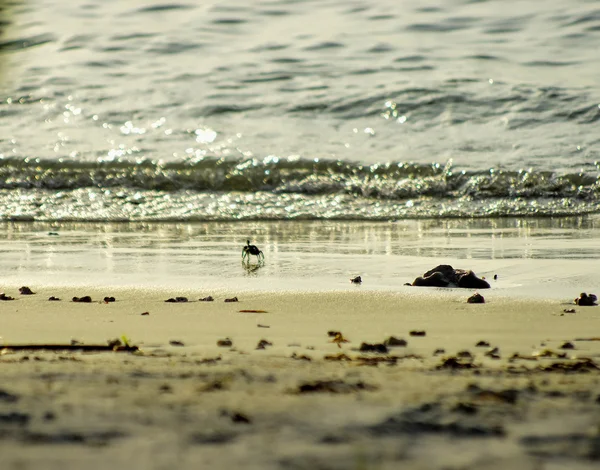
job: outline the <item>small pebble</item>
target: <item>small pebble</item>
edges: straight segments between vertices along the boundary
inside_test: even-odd
[[[410,336],[417,336],[422,337],[426,336],[426,331],[422,330],[414,330],[409,332]]]
[[[407,341],[403,339],[397,338],[393,336],[391,336],[385,340],[383,344],[389,347],[403,347],[407,346]]]
[[[53,296],[52,296],[47,300],[52,301],[60,301],[61,299],[57,297]]]
[[[493,279],[496,280],[498,279],[498,275],[496,274],[494,274]]]
[[[383,344],[379,343],[375,344],[366,343],[362,342],[359,348],[360,353],[361,352],[369,352],[380,353],[384,354],[388,352],[388,348]]]
[[[185,344],[181,341],[177,340],[171,340],[170,339],[169,344],[173,346],[183,347],[184,345]]]
[[[114,302],[117,300],[113,297],[104,297],[103,301],[106,303],[109,303]]]
[[[491,345],[486,341],[480,341],[474,346],[479,347],[488,347]]]
[[[165,302],[172,303],[183,303],[188,302],[188,299],[185,297],[177,297],[173,298],[166,299]]]
[[[217,346],[222,347],[231,347],[233,344],[232,340],[229,338],[224,338],[226,339],[218,340],[217,342]]]
[[[0,300],[5,301],[7,301],[16,300],[12,297],[8,296],[4,293],[0,293]]]
[[[564,342],[560,347],[560,349],[575,349],[575,346],[570,342]]]
[[[84,296],[80,298],[78,297],[73,297],[72,300],[73,302],[84,303],[91,303],[92,301],[91,297],[89,296]]]
[[[467,303],[474,304],[481,304],[485,303],[485,299],[484,298],[481,294],[477,293],[475,293],[467,299]]]
[[[445,354],[445,349],[441,348],[437,348],[433,353],[434,356],[442,354]]]
[[[461,358],[472,358],[473,356],[469,351],[463,350],[464,351],[459,351],[456,355],[456,357]]]
[[[32,295],[36,294],[29,288],[30,287],[24,286],[18,289],[21,295]]]
[[[572,308],[568,309],[564,309],[563,312],[566,313],[576,313],[576,310]]]
[[[350,282],[353,283],[358,284],[362,283],[362,279],[361,276],[357,276],[354,278],[350,279]]]
[[[258,350],[262,349],[266,349],[267,346],[272,346],[272,343],[264,339],[261,339],[258,344],[256,348]]]
[[[212,296],[209,296],[199,299],[199,301],[206,302],[210,302],[214,301],[214,298]]]
[[[146,311],[146,312],[141,313],[141,316],[148,316],[149,314],[150,313]]]
[[[270,328],[270,326],[261,324],[257,324],[257,327],[260,328]]]
[[[227,298],[223,301],[227,303],[230,302],[238,302],[238,298],[236,297],[232,297],[234,298]]]

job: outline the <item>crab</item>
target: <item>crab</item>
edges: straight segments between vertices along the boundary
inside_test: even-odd
[[[242,254],[242,262],[247,258],[247,262],[250,263],[250,255],[255,255],[259,263],[262,261],[264,262],[264,255],[262,251],[258,249],[258,247],[250,244],[250,240],[247,240],[247,245],[243,247]]]

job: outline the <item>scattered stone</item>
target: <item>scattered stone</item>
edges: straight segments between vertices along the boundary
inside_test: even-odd
[[[52,296],[47,300],[52,301],[60,301],[61,299],[57,297],[53,296]]]
[[[149,313],[147,310],[146,312],[142,312],[141,315],[142,316],[148,316],[149,314]]]
[[[338,379],[339,380],[319,380],[317,381],[304,383],[298,386],[297,393],[310,393],[323,392],[340,394],[338,393],[349,393],[361,391],[372,391],[378,388],[374,386],[361,381],[354,383],[348,383]]]
[[[13,411],[8,413],[0,413],[0,424],[9,424],[21,426],[27,426],[31,418],[29,414],[17,412]]]
[[[472,359],[473,357],[473,356],[469,351],[465,350],[461,351],[459,351],[456,355],[456,357],[461,358],[465,358]]]
[[[565,353],[558,353],[554,351],[547,349],[541,351],[533,353],[533,356],[543,358],[552,358],[563,359],[567,358],[567,354]]]
[[[500,352],[498,347],[496,347],[484,353],[484,356],[489,357],[493,359],[500,359]]]
[[[181,341],[177,340],[170,340],[169,343],[172,346],[182,347],[186,345]]]
[[[485,299],[484,298],[481,294],[477,293],[475,293],[467,299],[467,303],[474,304],[481,304],[485,303]]]
[[[446,350],[442,348],[438,348],[433,352],[433,356],[442,355],[440,354],[445,354]]]
[[[409,332],[410,336],[415,336],[422,337],[426,336],[426,331],[422,330],[414,330]]]
[[[465,403],[459,402],[452,410],[452,411],[463,414],[468,415],[472,415],[477,414],[478,410],[477,406],[471,403]]]
[[[597,297],[595,294],[591,294],[581,293],[579,298],[575,299],[575,303],[580,306],[593,306],[597,305]]]
[[[199,299],[199,301],[206,302],[210,302],[214,301],[214,298],[212,296],[209,296]]]
[[[403,339],[397,338],[393,336],[390,336],[390,337],[385,340],[384,340],[383,344],[388,347],[406,347],[407,345],[407,341]]]
[[[0,402],[9,403],[14,403],[18,401],[20,397],[19,396],[6,391],[2,389],[0,389]]]
[[[232,340],[229,338],[224,338],[226,339],[218,340],[217,342],[217,346],[222,347],[231,347],[233,344]]]
[[[496,274],[494,274],[493,279],[496,280],[498,279],[498,275]]]
[[[563,312],[566,313],[576,313],[576,310],[573,308],[569,308],[571,309],[564,309]]]
[[[484,340],[477,342],[475,346],[478,347],[490,347],[490,344],[486,341],[482,341]]]
[[[113,296],[109,297],[104,297],[103,301],[106,303],[116,302],[114,301],[116,301],[115,297],[111,297]]]
[[[5,301],[7,301],[16,300],[12,297],[8,296],[4,293],[0,293],[0,300]]]
[[[91,297],[89,296],[84,296],[80,298],[78,297],[73,297],[72,300],[73,302],[84,303],[91,303],[92,301]]]
[[[165,302],[170,303],[183,303],[188,302],[188,299],[185,297],[177,297],[173,298],[166,299]]]
[[[260,328],[270,328],[270,326],[269,325],[257,324],[257,327]]]
[[[48,232],[48,235],[51,236],[57,236],[60,234],[56,232]]]
[[[597,372],[600,368],[592,359],[588,358],[582,358],[573,362],[556,362],[544,367],[540,367],[540,370],[544,372],[555,372],[559,371],[564,372],[580,372],[584,373],[593,371]]]
[[[30,287],[24,286],[18,289],[21,295],[32,295],[36,294],[29,288]]]
[[[570,342],[564,342],[560,347],[560,349],[575,349],[575,346]]]
[[[380,353],[384,354],[388,352],[388,348],[384,344],[378,343],[380,344],[371,344],[363,342],[360,346],[359,349],[360,352],[369,352]]]
[[[362,283],[362,279],[361,276],[357,276],[354,278],[350,279],[350,282],[356,284],[360,284]]]
[[[272,346],[272,343],[264,339],[261,339],[258,344],[256,348],[257,350],[266,349],[267,346]]]
[[[221,416],[228,417],[233,423],[240,424],[249,424],[251,423],[251,419],[249,417],[242,413],[238,412],[230,412],[226,410],[222,410],[221,412]]]
[[[268,313],[268,312],[264,310],[250,309],[242,309],[244,310],[239,310],[239,313]]]
[[[297,360],[312,361],[312,358],[309,356],[305,355],[301,355],[297,354],[294,352],[291,356],[291,358]]]
[[[327,335],[330,337],[335,337],[342,334],[340,333],[342,332],[331,330],[327,332]]]
[[[352,358],[347,355],[343,353],[338,353],[340,354],[332,355],[326,355],[324,356],[324,360],[331,361],[348,362],[352,361]]]
[[[483,279],[478,278],[471,270],[454,269],[451,265],[440,265],[427,272],[420,277],[417,277],[413,282],[413,286],[448,287],[470,288],[479,289],[490,288],[489,283]]]
[[[337,344],[339,348],[341,348],[341,344],[350,342],[348,339],[343,336],[341,332],[337,332],[331,341],[331,342]]]
[[[483,401],[493,401],[511,404],[516,404],[519,396],[519,390],[513,389],[507,389],[499,391],[496,391],[488,389],[481,389],[477,384],[472,384],[467,386],[467,390],[475,399]]]
[[[436,367],[438,369],[451,369],[455,370],[464,369],[473,369],[478,368],[470,361],[462,361],[458,359],[460,358],[454,357],[449,357],[444,360],[441,364]]]
[[[230,302],[238,302],[238,298],[236,297],[232,297],[234,298],[227,298],[223,301],[227,303]]]

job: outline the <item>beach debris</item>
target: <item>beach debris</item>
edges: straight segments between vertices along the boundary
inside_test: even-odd
[[[422,337],[426,336],[426,331],[424,330],[413,330],[409,332],[410,337],[411,336],[418,337]]]
[[[544,372],[581,372],[583,373],[600,370],[600,367],[590,358],[579,358],[578,360],[570,362],[556,362],[546,366],[540,366],[539,369]]]
[[[251,419],[246,415],[240,412],[232,412],[228,410],[221,410],[220,415],[223,417],[229,418],[233,423],[240,424],[249,424],[251,423]]]
[[[20,289],[19,287],[19,291],[21,295],[33,295],[35,294],[30,288],[26,286],[22,286]]]
[[[564,309],[563,312],[566,313],[576,313],[576,310],[574,308],[570,308],[568,309]]]
[[[239,310],[240,313],[266,313],[268,312],[264,310],[246,309],[242,309],[244,310]]]
[[[569,342],[566,342],[559,346],[560,349],[575,349],[575,347],[573,343]]]
[[[496,274],[494,274],[493,278],[494,280],[498,280],[498,275]]]
[[[334,337],[338,335],[341,335],[341,332],[333,330],[329,330],[327,333],[328,336],[330,337]]]
[[[51,236],[57,236],[60,234],[57,232],[48,232],[48,235]]]
[[[473,364],[471,358],[448,357],[443,360],[441,364],[436,367],[437,370],[446,369],[458,370],[463,369],[474,369],[478,367]],[[469,360],[463,360],[467,358]]]
[[[597,297],[595,294],[591,294],[581,293],[579,298],[575,299],[575,304],[579,305],[580,306],[593,306],[597,305]]]
[[[552,358],[563,359],[567,358],[567,354],[565,353],[560,353],[553,351],[549,349],[543,349],[545,350],[533,352],[532,355],[533,357],[542,358]]]
[[[222,347],[231,347],[233,344],[232,340],[228,337],[224,339],[222,339],[217,341],[217,346]]]
[[[179,340],[170,340],[169,343],[172,346],[182,347],[185,346],[184,342],[183,342]]]
[[[501,358],[500,353],[500,351],[498,347],[494,347],[494,348],[484,353],[484,356],[489,357],[493,359],[499,359]]]
[[[71,343],[67,344],[23,344],[5,345],[1,346],[2,353],[6,352],[29,351],[73,351],[96,352],[139,352],[139,347],[132,344],[130,340],[123,335],[121,339],[117,338],[107,341],[107,344],[83,344],[75,340],[76,344]],[[69,357],[68,360],[75,360]]]
[[[179,296],[181,297],[170,298],[166,300],[165,301],[165,302],[170,303],[183,303],[188,302],[188,298],[187,297]]]
[[[467,350],[461,350],[463,351],[459,351],[456,355],[457,358],[470,359],[474,358],[473,357],[473,355]]]
[[[257,257],[257,262],[259,263],[264,262],[264,255],[262,251],[258,249],[258,247],[250,244],[250,240],[247,240],[247,245],[243,247],[242,252],[242,261],[246,260],[248,264],[250,261],[250,256],[253,255]]]
[[[52,296],[47,299],[50,301],[60,301],[61,299],[57,297],[53,296]]]
[[[362,279],[361,276],[357,276],[351,279],[350,278],[350,282],[356,284],[360,284],[362,283]]]
[[[356,360],[360,366],[377,366],[382,363],[384,363],[390,366],[396,365],[400,358],[396,356],[375,356],[377,357],[369,356],[360,356],[356,358]],[[416,359],[421,357],[415,356]],[[402,359],[407,358],[406,356]]]
[[[442,355],[440,354],[445,354],[446,350],[442,348],[438,348],[434,350],[433,355],[433,356]]]
[[[360,353],[361,352],[367,352],[380,353],[384,354],[388,353],[388,349],[387,346],[381,343],[373,344],[362,342],[359,348]]]
[[[408,343],[407,342],[406,340],[392,336],[391,336],[384,340],[383,344],[388,347],[406,347]]]
[[[481,304],[485,303],[485,299],[484,298],[481,294],[477,293],[475,293],[467,299],[467,303],[474,304]]]
[[[312,359],[310,356],[304,355],[300,355],[295,352],[290,356],[293,359],[297,360],[312,361]]]
[[[339,354],[331,355],[325,355],[323,359],[327,361],[348,362],[352,361],[352,358],[347,355],[343,353],[337,353]]]
[[[12,297],[8,296],[4,293],[0,293],[0,300],[5,301],[7,301],[16,300]]]
[[[333,338],[330,342],[337,344],[340,349],[341,347],[341,343],[346,343],[350,342],[348,339],[343,336],[341,332],[334,332],[334,335],[331,335],[332,332],[328,332],[329,337],[333,336]]]
[[[113,296],[109,297],[104,297],[103,301],[105,302],[103,303],[111,303],[116,301],[115,297],[111,297]]]
[[[272,346],[272,343],[267,340],[263,339],[261,339],[257,345],[257,346],[255,349],[259,350],[266,349],[267,346]]]
[[[0,389],[0,402],[9,403],[14,403],[18,401],[20,397],[19,396],[6,391],[2,389]]]
[[[72,338],[70,342],[71,345],[75,346],[84,344],[83,342],[78,340],[74,338]]]
[[[519,390],[515,389],[508,389],[497,391],[489,389],[482,389],[476,384],[471,384],[467,386],[467,392],[471,394],[473,398],[479,401],[491,401],[512,404],[516,404],[519,396]]]
[[[82,303],[91,303],[92,301],[91,297],[86,295],[87,296],[79,297],[73,297],[72,300],[73,302]]]
[[[214,301],[214,299],[213,297],[209,295],[209,296],[199,299],[199,301],[204,302],[210,302]]]
[[[428,271],[421,276],[416,278],[411,285],[416,286],[443,287],[451,287],[479,289],[490,288],[489,284],[486,280],[478,278],[473,271],[469,270],[455,269],[449,265],[440,265]]]
[[[147,316],[151,314],[147,311],[145,312],[143,312],[139,315],[143,316]]]
[[[340,394],[351,393],[361,391],[375,391],[378,387],[360,381],[352,383],[346,382],[340,379],[336,380],[319,380],[312,382],[306,382],[299,385],[296,392],[300,394],[307,393],[329,393]]]
[[[490,345],[490,343],[482,340],[475,344],[476,347],[489,347]]]
[[[270,326],[269,325],[257,324],[257,327],[260,328],[270,328]]]
[[[237,297],[233,297],[231,298],[227,298],[223,301],[226,303],[233,302],[238,302],[238,298]]]

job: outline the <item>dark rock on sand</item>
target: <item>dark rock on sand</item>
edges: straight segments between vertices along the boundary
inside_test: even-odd
[[[36,294],[29,288],[30,287],[24,286],[18,289],[21,295],[32,295]]]
[[[12,297],[8,296],[4,293],[0,293],[0,300],[5,301],[7,301],[16,300]]]
[[[361,276],[357,276],[354,278],[350,279],[350,282],[355,284],[359,284],[362,283],[362,279]]]
[[[313,393],[317,392],[338,393],[349,393],[361,391],[371,391],[376,390],[377,387],[360,381],[355,383],[348,383],[341,380],[325,380],[319,381],[305,383],[300,385],[297,390],[297,393]]]
[[[475,293],[467,299],[467,303],[474,304],[481,304],[485,303],[485,299],[484,298],[481,294],[477,293]]]
[[[479,278],[470,270],[455,269],[449,265],[440,265],[423,274],[421,277],[417,277],[413,282],[412,286],[447,287],[469,288],[478,289],[490,288],[489,283],[483,279]]]
[[[186,345],[181,341],[177,340],[170,340],[169,343],[172,346],[182,347]]]
[[[474,346],[479,347],[488,347],[491,345],[486,341],[482,341],[484,340],[480,341]]]
[[[230,302],[238,302],[238,298],[236,297],[232,297],[234,298],[227,298],[223,301],[227,303]]]
[[[73,302],[84,303],[91,303],[92,301],[91,297],[89,296],[84,296],[80,298],[78,297],[73,297],[72,300]]]
[[[384,354],[388,352],[388,347],[387,349],[386,345],[380,343],[376,344],[373,344],[362,342],[359,348],[360,353],[361,352],[367,352],[382,353]]]
[[[115,297],[104,297],[103,301],[106,303],[116,302],[114,301],[116,301]]]
[[[267,346],[272,346],[272,343],[267,340],[263,339],[261,339],[257,345],[256,350],[266,349]]]
[[[188,299],[185,297],[177,297],[173,298],[166,299],[165,302],[170,303],[184,303],[188,302]]]
[[[417,336],[422,337],[426,336],[426,331],[422,330],[414,330],[409,332],[410,336]]]
[[[60,301],[61,299],[57,297],[53,296],[52,296],[47,300],[52,301]]]
[[[593,306],[597,305],[597,297],[595,294],[591,294],[581,293],[579,298],[575,299],[575,303],[580,306]]]
[[[222,347],[231,347],[233,344],[232,340],[229,338],[224,338],[226,339],[218,340],[217,342],[217,346]]]
[[[210,302],[214,301],[214,298],[212,296],[209,296],[199,299],[199,301],[206,302]]]
[[[6,391],[2,389],[0,389],[0,402],[9,403],[14,403],[18,401],[19,400],[19,396]]]
[[[564,342],[560,347],[560,349],[575,349],[575,346],[570,342]]]
[[[391,336],[382,343],[386,346],[391,347],[403,347],[407,346],[407,341],[403,339],[394,337],[395,336]]]

